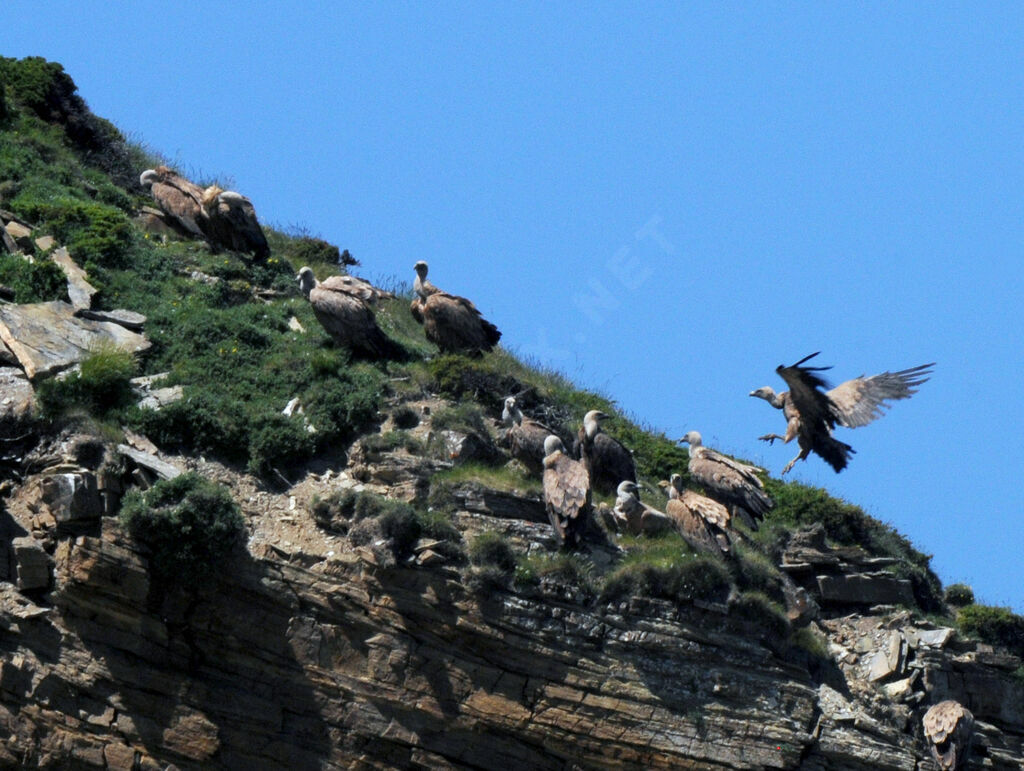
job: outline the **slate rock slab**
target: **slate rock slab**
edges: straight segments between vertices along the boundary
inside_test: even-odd
[[[64,272],[68,283],[67,287],[68,295],[72,305],[77,309],[87,309],[91,307],[93,297],[97,291],[87,280],[87,273],[75,263],[65,247],[61,247],[52,253],[51,258]]]
[[[17,358],[29,379],[53,374],[80,362],[101,345],[112,345],[132,353],[146,350],[151,344],[148,339],[117,324],[74,317],[75,307],[61,300],[44,303],[17,305],[0,305],[0,338]]]

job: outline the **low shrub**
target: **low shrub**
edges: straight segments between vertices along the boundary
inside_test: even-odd
[[[723,603],[729,595],[731,584],[728,571],[721,560],[710,556],[694,554],[680,537],[672,533],[661,538],[653,539],[628,554],[620,565],[606,576],[602,586],[601,599],[605,601],[621,600],[633,596],[643,596],[664,599],[679,603],[684,603],[698,600]]]
[[[392,452],[399,449],[404,449],[415,455],[423,455],[426,451],[426,447],[423,441],[406,431],[399,430],[376,434],[371,434],[362,438],[361,442],[363,449],[371,453]]]
[[[778,640],[786,640],[790,633],[790,624],[783,609],[778,603],[774,602],[761,592],[748,591],[742,592],[729,603],[729,609],[731,615],[750,622],[759,628],[764,630],[767,635]]]
[[[159,482],[146,492],[132,491],[125,496],[119,519],[134,539],[145,545],[150,551],[150,566],[154,576],[163,581],[174,581],[182,585],[206,575],[244,541],[245,523],[237,505],[226,488],[189,472],[171,480]]]
[[[1013,613],[1010,608],[971,604],[960,608],[955,616],[958,628],[967,635],[974,636],[987,643],[1005,647],[1015,655],[1024,657],[1024,617]]]
[[[956,583],[946,587],[944,596],[947,604],[956,607],[961,607],[973,604],[975,600],[972,588],[968,585],[961,583]]]
[[[52,378],[42,382],[37,389],[37,396],[43,415],[54,417],[70,411],[81,410],[98,417],[102,417],[111,410],[126,406],[134,400],[130,380],[136,373],[137,366],[133,354],[111,346],[98,349],[81,362],[79,371],[62,378]]]
[[[0,283],[14,291],[13,303],[31,303],[67,299],[67,279],[61,268],[54,262],[44,259],[30,262],[20,256],[0,255]]]
[[[472,565],[480,567],[489,566],[496,568],[507,576],[514,573],[518,564],[517,556],[507,538],[497,532],[487,532],[478,536],[470,543],[469,552],[469,558]]]
[[[392,420],[396,429],[402,430],[406,430],[414,428],[420,424],[420,416],[417,411],[406,405],[401,405],[392,412]]]

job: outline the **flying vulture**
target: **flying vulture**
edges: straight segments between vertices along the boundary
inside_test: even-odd
[[[467,299],[443,292],[427,280],[428,264],[422,260],[414,265],[417,276],[414,282],[415,297],[410,307],[413,317],[424,326],[426,337],[444,352],[460,352],[475,354],[492,350],[500,339],[501,333],[494,325],[484,319],[473,303]]]
[[[819,353],[813,353],[789,367],[781,365],[775,369],[791,389],[777,395],[772,388],[766,386],[751,392],[750,396],[761,398],[782,411],[788,424],[785,435],[767,434],[758,438],[771,443],[777,438],[787,443],[797,438],[801,452],[783,468],[782,474],[787,473],[798,460],[805,460],[811,452],[818,454],[838,473],[845,468],[854,451],[851,446],[834,438],[832,431],[836,425],[852,428],[864,426],[882,416],[889,407],[888,401],[908,398],[916,392],[918,386],[927,380],[935,363],[922,365],[896,372],[886,372],[869,377],[863,376],[849,380],[828,391],[828,383],[816,373],[831,368],[801,366]]]
[[[206,231],[211,241],[215,246],[237,252],[250,253],[259,260],[265,260],[270,254],[269,245],[256,217],[255,211],[250,199],[234,191],[225,191],[216,186],[211,186],[204,191],[202,201],[207,218]]]
[[[974,727],[974,719],[972,713],[955,700],[945,700],[934,705],[925,714],[922,721],[927,745],[936,764],[944,771],[962,770],[966,768]]]
[[[538,421],[525,417],[518,406],[514,396],[510,396],[505,399],[502,415],[503,424],[507,427],[506,440],[512,456],[521,462],[530,472],[541,474],[544,468],[543,461],[546,454],[544,444],[547,437],[553,433],[549,427]]]
[[[625,480],[636,482],[637,478],[635,464],[631,453],[619,442],[604,432],[600,424],[610,416],[598,410],[590,410],[584,417],[583,424],[578,433],[578,438],[574,446],[574,453],[584,464],[590,476],[594,488],[603,493],[615,491],[620,483]]]
[[[665,514],[642,502],[639,497],[639,489],[636,483],[627,480],[620,483],[617,488],[615,506],[612,511],[618,526],[633,535],[653,535],[672,530],[674,525],[671,519]]]
[[[775,504],[764,490],[757,473],[764,471],[760,468],[731,459],[703,445],[701,435],[695,431],[690,431],[678,441],[690,444],[688,469],[691,477],[704,487],[712,498],[730,509],[732,516],[739,516],[751,529],[757,529],[756,520],[761,519]]]
[[[206,216],[202,200],[204,189],[163,165],[153,169],[145,170],[140,176],[140,185],[149,192],[162,211],[170,218],[172,224],[183,234],[205,239],[207,237],[204,229]]]
[[[358,283],[349,282],[345,276],[332,276],[319,283],[309,267],[302,267],[297,276],[300,288],[309,300],[317,320],[336,342],[355,351],[377,357],[386,357],[394,355],[397,347],[379,328],[367,301],[361,297]]]
[[[591,515],[591,496],[589,476],[583,464],[568,455],[560,438],[550,434],[544,441],[544,456],[543,489],[546,510],[561,545],[565,548],[572,548],[579,545],[585,532],[589,525],[588,520]]]

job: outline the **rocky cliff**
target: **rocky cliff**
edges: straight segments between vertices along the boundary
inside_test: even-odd
[[[338,248],[269,231],[272,255],[262,264],[179,237],[135,184],[143,157],[110,126],[91,115],[58,64],[0,59],[0,280],[0,399],[0,767],[147,769],[483,768],[933,769],[923,743],[921,716],[940,699],[957,699],[974,713],[977,732],[969,768],[1024,768],[1024,669],[1014,653],[965,634],[923,556],[890,529],[824,493],[768,480],[779,505],[757,533],[737,532],[732,556],[696,554],[681,539],[636,537],[611,531],[576,555],[559,554],[534,477],[508,458],[496,420],[504,394],[519,393],[525,409],[569,438],[586,409],[614,410],[614,404],[496,351],[481,359],[439,356],[409,319],[407,298],[384,300],[373,313],[405,353],[391,361],[353,361],[324,335],[292,280],[298,264],[337,271]],[[119,517],[125,498],[191,472],[230,492],[245,537],[201,572],[169,571],[165,552],[131,535]],[[687,468],[684,451],[622,419],[619,436],[635,453],[646,495],[657,505],[657,479]],[[1000,640],[1020,652],[1011,618]]]

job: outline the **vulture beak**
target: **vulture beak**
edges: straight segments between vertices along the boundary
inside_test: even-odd
[[[753,397],[757,396],[757,391],[755,390],[756,391],[752,391],[747,395]]]

